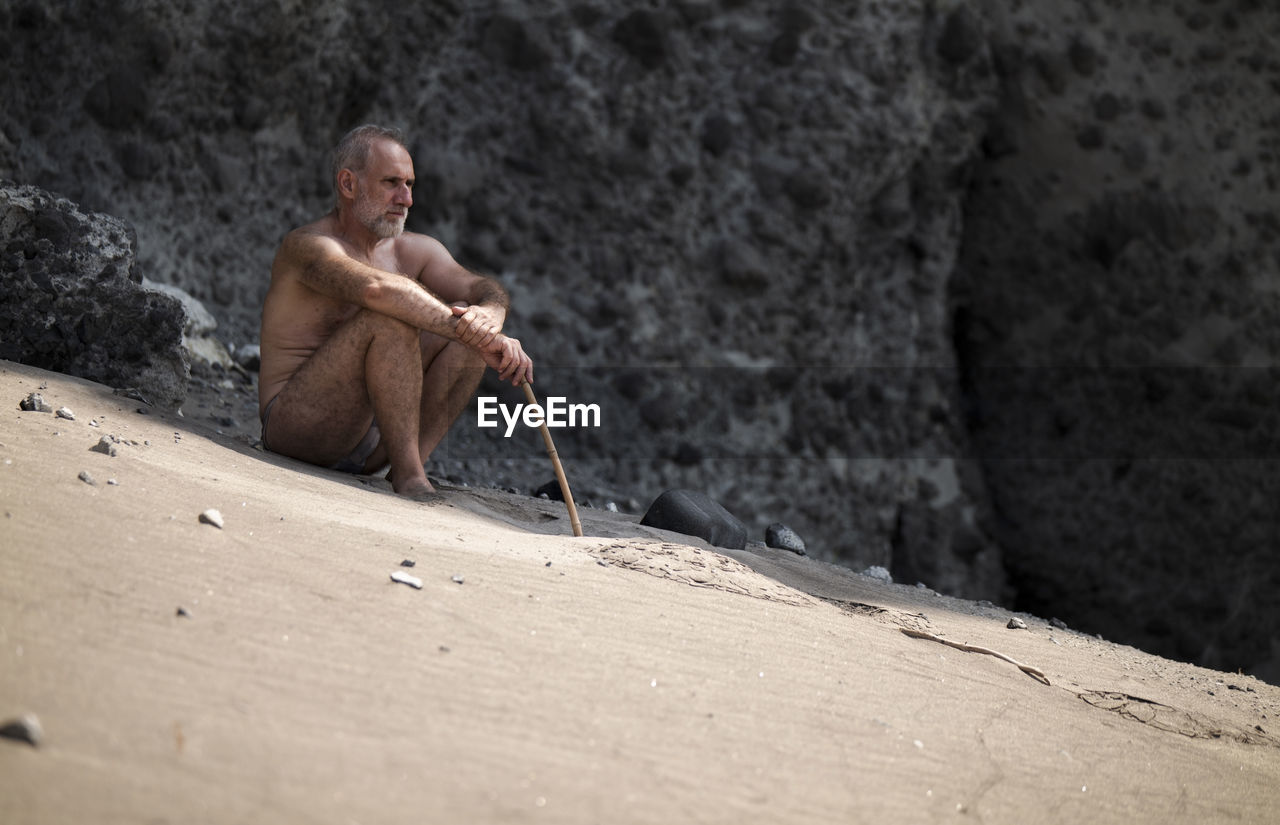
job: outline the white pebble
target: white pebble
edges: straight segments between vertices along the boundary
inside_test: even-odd
[[[396,571],[390,574],[391,580],[395,582],[405,584],[416,589],[422,589],[423,583],[421,579],[410,575],[400,571]]]
[[[209,524],[219,529],[223,529],[224,521],[221,513],[216,509],[211,509],[206,510],[199,515],[199,522]]]

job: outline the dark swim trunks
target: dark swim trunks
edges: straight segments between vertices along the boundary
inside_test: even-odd
[[[329,466],[329,469],[347,473],[358,474],[363,472],[365,464],[376,448],[380,439],[380,432],[376,417],[365,435],[353,451],[346,457]],[[264,449],[274,452],[268,443],[266,435],[271,410],[279,395],[270,400],[261,415],[262,433],[262,440]]]

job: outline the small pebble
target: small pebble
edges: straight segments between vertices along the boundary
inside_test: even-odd
[[[110,436],[102,436],[96,445],[90,448],[93,451],[105,454],[112,457],[118,455],[118,449],[115,443]]]
[[[53,412],[52,408],[43,398],[39,393],[32,392],[20,402],[20,409],[24,411],[45,412]]]
[[[416,563],[415,561],[408,559],[404,559],[400,564],[401,567],[411,568],[415,567]]]
[[[120,482],[114,478],[109,478],[106,483],[110,486],[118,486]]]
[[[1018,617],[1011,617],[1007,624],[1007,629],[1028,629],[1025,621]]]
[[[204,510],[199,516],[199,522],[209,524],[219,529],[223,529],[224,523],[222,514],[216,509],[211,509]]]
[[[96,482],[90,474],[86,471],[83,470],[79,472],[78,477],[83,482],[92,486],[96,486]]]
[[[615,502],[611,501],[607,501],[605,508],[607,511],[616,513],[619,512],[618,506]]]
[[[74,413],[68,408],[64,406],[59,408],[56,412],[56,415],[61,418],[74,421],[75,417]]]
[[[39,747],[43,740],[44,734],[38,718],[33,713],[25,713],[18,717],[5,721],[0,727],[0,737],[27,743],[34,747]]]
[[[464,577],[460,575],[455,575],[451,577],[453,582],[460,585],[464,583]]]
[[[184,607],[180,606],[176,608],[176,617],[190,617],[191,614]]]
[[[772,523],[765,530],[765,542],[768,547],[786,550],[802,556],[806,555],[806,545],[802,538],[789,527],[781,523]]]
[[[422,589],[423,583],[421,579],[400,571],[395,571],[389,575],[392,581],[410,586],[416,589]]]
[[[889,571],[882,566],[877,565],[869,567],[863,571],[863,575],[880,580],[887,583],[892,583],[893,579]]]

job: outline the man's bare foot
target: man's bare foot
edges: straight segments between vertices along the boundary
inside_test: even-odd
[[[407,482],[402,486],[393,482],[393,489],[396,494],[414,501],[425,502],[435,502],[440,501],[444,498],[425,477],[420,480],[415,479]]]

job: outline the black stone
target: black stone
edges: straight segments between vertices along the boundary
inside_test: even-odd
[[[742,549],[746,546],[747,531],[743,523],[712,498],[702,492],[687,490],[668,490],[662,494],[651,504],[640,523],[644,525],[702,538],[712,545],[732,549]]]
[[[549,499],[557,501],[564,501],[562,490],[557,480],[553,479],[535,490],[534,497],[545,496]]]
[[[806,554],[806,547],[804,542],[794,530],[782,523],[773,523],[766,528],[765,537],[765,542],[768,547],[787,550],[802,556]]]
[[[25,743],[37,748],[41,744],[43,737],[42,729],[38,720],[33,714],[24,714],[23,716],[0,723],[0,738],[8,739]]]

